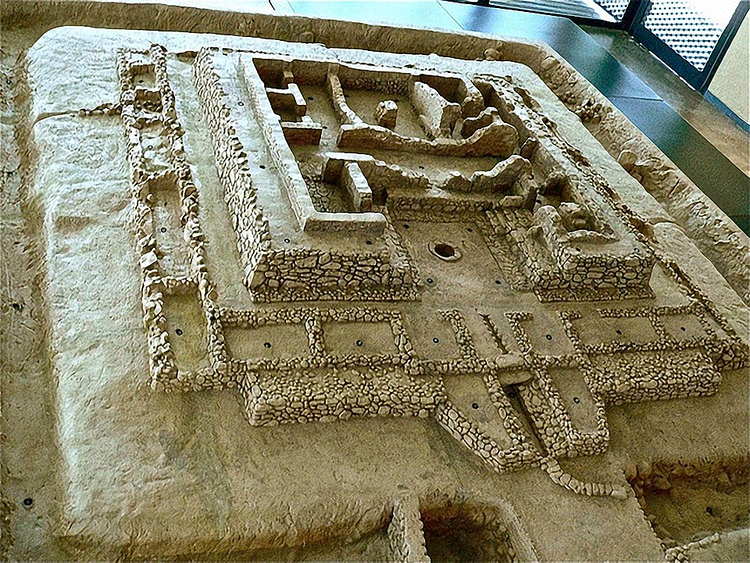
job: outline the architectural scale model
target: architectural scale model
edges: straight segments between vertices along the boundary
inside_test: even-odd
[[[3,60],[8,168],[0,193],[7,199],[5,244],[7,359],[3,368],[3,555],[9,559],[440,560],[701,560],[741,558],[748,544],[747,238],[607,101],[546,46],[513,40],[259,15],[237,36],[228,21],[217,35],[62,27],[28,44],[16,38],[16,61]],[[30,435],[49,459],[41,463]],[[700,235],[690,230],[707,216]]]

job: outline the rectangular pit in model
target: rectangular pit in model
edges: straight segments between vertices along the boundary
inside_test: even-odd
[[[177,277],[183,277],[189,275],[191,263],[192,250],[185,240],[184,227],[182,223],[182,205],[177,180],[173,174],[165,174],[149,182],[148,188],[150,193],[154,233],[159,261],[160,268],[165,275]]]
[[[464,375],[443,377],[447,397],[454,407],[459,411],[484,434],[494,441],[503,450],[509,450],[513,444],[497,408],[493,404],[481,375]]]
[[[210,367],[210,359],[208,349],[207,326],[206,317],[198,297],[197,292],[193,289],[188,289],[165,295],[163,308],[166,319],[166,324],[170,346],[175,358],[176,365],[179,372],[195,373]]]

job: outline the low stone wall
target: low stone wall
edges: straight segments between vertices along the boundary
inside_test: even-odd
[[[430,560],[427,554],[426,546],[418,500],[412,496],[394,501],[392,518],[387,530],[391,554],[394,562],[414,563],[429,562]]]

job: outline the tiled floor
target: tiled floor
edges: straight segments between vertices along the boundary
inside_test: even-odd
[[[750,227],[750,188],[748,154],[750,137],[719,110],[675,76],[670,70],[619,32],[590,28],[586,31],[565,18],[434,0],[349,1],[309,0],[270,0],[276,9],[311,16],[420,27],[436,27],[542,40],[548,43],[612,101],[624,113],[715,202],[747,232]]]

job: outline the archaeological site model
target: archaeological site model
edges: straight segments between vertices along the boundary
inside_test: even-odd
[[[42,4],[9,2],[3,9],[2,234],[2,495],[0,555],[11,560],[91,560],[96,559],[477,561],[554,560],[740,560],[748,554],[748,238],[647,139],[550,48],[542,43],[282,16],[221,13],[201,34],[189,23],[200,11],[174,7],[160,12],[166,30],[158,31],[137,5],[78,3],[63,16]]]

